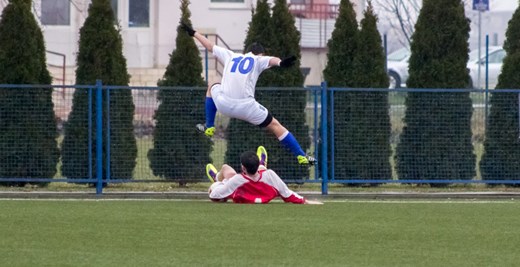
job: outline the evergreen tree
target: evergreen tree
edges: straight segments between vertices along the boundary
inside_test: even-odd
[[[301,33],[296,29],[295,22],[293,15],[289,11],[287,0],[275,0],[272,12],[272,19],[273,29],[276,29],[273,42],[273,55],[282,58],[282,59],[289,56],[295,56],[299,59],[301,58],[300,45]],[[284,87],[303,87],[304,79],[300,69],[300,61],[298,60],[295,65],[290,68],[277,68],[273,70],[278,74],[272,85]],[[285,99],[292,99],[290,96]],[[304,111],[303,107],[300,111]],[[295,102],[300,102],[301,99],[297,101]]]
[[[179,25],[177,29],[176,48],[170,56],[170,61],[163,78],[158,82],[158,86],[181,87],[176,89],[168,88],[160,88],[158,98],[160,105],[155,115],[156,125],[154,136],[154,148],[149,151],[150,165],[155,175],[177,180],[182,184],[191,179],[205,177],[205,164],[211,161],[209,155],[212,149],[210,140],[205,136],[197,132],[194,123],[197,119],[204,117],[204,100],[206,92],[205,88],[192,88],[205,86],[202,76],[202,67],[200,53],[193,39]],[[188,7],[190,3],[189,0],[181,0],[181,22],[191,25],[190,18],[191,14]]]
[[[109,0],[93,0],[89,7],[87,19],[80,31],[79,52],[77,57],[76,84],[81,85],[94,85],[98,79],[107,85],[114,85],[127,86],[129,82],[129,76],[126,66],[126,61],[122,52],[122,41],[119,30],[114,27],[114,15]],[[130,179],[136,164],[137,149],[136,142],[133,132],[133,124],[134,106],[131,91],[127,89],[110,89],[110,111],[106,109],[107,91],[103,90],[103,124],[102,128],[103,142],[103,173],[105,177],[107,168],[106,164],[107,148],[106,136],[108,118],[110,122],[110,176],[114,179]],[[75,89],[73,101],[73,107],[65,127],[65,135],[62,148],[62,174],[70,178],[84,178],[89,176],[88,142],[89,126],[88,118],[89,106],[89,94],[87,89]],[[92,161],[93,165],[90,171],[96,174],[96,110],[94,105],[92,111]],[[92,93],[92,103],[95,103],[95,89]]]
[[[331,38],[328,42],[327,64],[323,72],[324,78],[327,82],[329,87],[355,87],[356,73],[354,72],[355,60],[355,56],[358,50],[358,37],[359,33],[356,15],[351,2],[348,0],[341,0],[339,8],[339,14]],[[331,126],[334,122],[334,141],[335,179],[342,179],[346,178],[347,173],[351,173],[352,167],[347,168],[350,160],[347,140],[350,139],[349,134],[351,115],[351,106],[354,93],[350,92],[338,92],[334,94],[334,121],[327,124]],[[332,142],[332,136],[327,128],[328,140]],[[332,160],[330,151],[328,161]],[[329,167],[329,176],[331,175],[331,171]],[[320,133],[323,132],[320,125]],[[321,144],[319,150],[321,152]]]
[[[256,9],[252,9],[252,20],[249,24],[249,27],[246,38],[244,42],[244,53],[247,49],[252,43],[259,43],[265,48],[265,55],[272,56],[278,52],[274,50],[276,38],[273,22],[271,15],[271,9],[267,0],[258,0],[257,3]],[[258,79],[256,86],[259,87],[266,87],[273,86],[274,77],[276,76],[275,69],[271,69],[263,72]],[[262,98],[265,91],[257,91],[256,98]]]
[[[350,124],[345,133],[346,139],[340,141],[346,148],[348,155],[347,160],[341,163],[341,168],[345,168],[345,172],[336,173],[336,178],[347,179],[391,179],[390,155],[391,151],[389,142],[391,130],[388,108],[388,92],[354,92],[350,94],[351,111]],[[358,48],[355,54],[353,67],[354,77],[353,82],[357,88],[388,88],[389,84],[388,77],[385,70],[385,57],[382,45],[381,37],[377,29],[377,19],[370,0],[361,23],[361,29],[358,36]]]
[[[281,123],[285,127],[293,134],[298,141],[303,151],[307,152],[310,147],[310,141],[309,128],[306,123],[306,115],[305,111],[306,103],[306,91],[302,90],[304,81],[304,77],[300,69],[300,62],[298,59],[293,66],[289,68],[275,68],[272,70],[274,74],[270,82],[267,86],[273,87],[277,87],[277,90],[273,91],[259,99]],[[289,12],[288,5],[286,0],[275,0],[272,10],[272,21],[274,34],[272,48],[272,55],[283,59],[289,56],[295,56],[299,59],[301,58],[300,45],[301,33],[297,30],[293,15]],[[270,135],[270,140],[266,144],[269,148],[269,154],[270,166],[280,174],[280,176],[289,179],[307,179],[309,175],[309,168],[299,165],[294,155],[286,149],[282,147],[279,141]]]
[[[225,162],[232,165],[236,169],[240,169],[240,163],[239,156],[246,150],[256,151],[257,146],[262,145],[267,147],[269,154],[271,154],[272,147],[267,145],[268,140],[272,139],[272,134],[267,131],[242,120],[231,118],[226,131],[228,144],[225,156]],[[274,37],[274,32],[270,13],[271,9],[267,0],[258,0],[255,9],[252,9],[252,19],[249,25],[246,38],[244,42],[244,53],[247,49],[252,43],[259,43],[264,47],[266,55],[271,55]],[[262,104],[261,100],[267,99],[272,96],[272,91],[261,90],[260,88],[269,86],[275,74],[272,70],[266,70],[260,76],[256,85],[255,98]],[[272,167],[270,162],[268,167]]]
[[[480,165],[482,180],[516,180],[520,179],[520,152],[519,127],[519,117],[518,93],[512,93],[494,92],[490,101],[491,106],[484,145],[484,153]],[[502,67],[502,71],[499,77],[496,89],[509,89],[520,88],[520,8],[517,8],[510,21],[506,33],[506,40],[504,44],[504,48],[507,53]]]
[[[404,120],[405,124],[397,149],[396,158],[398,172],[400,179],[472,179],[475,174],[475,157],[471,140],[472,136],[471,127],[472,103],[468,93],[456,92],[460,88],[467,88],[469,79],[469,75],[466,65],[468,58],[469,21],[464,14],[464,3],[460,0],[425,0],[419,15],[411,47],[411,57],[409,61],[409,78],[406,85],[410,88],[430,88],[453,89],[453,92],[444,93],[438,92],[419,92],[409,93],[405,102],[407,108]]]
[[[355,77],[353,73],[354,57],[357,50],[358,24],[356,18],[356,14],[353,8],[352,3],[348,0],[341,0],[339,8],[339,13],[331,38],[327,44],[328,49],[327,58],[327,64],[323,72],[324,77],[327,82],[329,87],[350,87],[354,86],[353,82]]]
[[[52,98],[52,88],[0,88],[0,178],[53,178],[56,172],[56,166],[59,159],[59,151],[57,145],[57,130]],[[51,85],[52,79],[46,67],[45,47],[43,35],[31,11],[31,0],[10,0],[8,5],[4,8],[0,23],[0,84],[26,84]],[[26,183],[19,183],[16,185],[23,185]]]
[[[354,73],[353,81],[356,87],[365,88],[388,88],[389,84],[388,76],[385,70],[386,59],[383,48],[381,36],[377,28],[377,23],[378,19],[374,11],[371,0],[368,0],[367,8],[364,12],[364,17],[361,21],[361,29],[358,35],[358,42],[357,53],[355,53],[354,62],[354,68],[351,69]],[[388,101],[384,100],[385,104]],[[387,111],[385,108],[385,114]]]
[[[269,5],[268,0],[257,0],[256,8],[252,8],[252,19],[249,25],[246,38],[244,42],[244,53],[245,53],[250,44],[257,42],[263,45],[265,49],[265,53],[270,56],[272,51],[271,47],[274,37],[274,33],[271,18],[271,10]],[[260,82],[260,78],[258,82]]]
[[[304,151],[308,149],[310,145],[309,130],[305,120],[306,93],[300,89],[303,85],[303,76],[299,68],[299,60],[294,66],[285,69],[281,68],[274,68],[264,71],[256,86],[275,87],[277,89],[259,89],[255,98],[266,107],[273,116],[295,136]],[[259,1],[256,12],[253,17],[245,44],[249,46],[249,42],[257,41],[268,47],[269,55],[283,58],[293,55],[300,59],[300,34],[295,26],[294,17],[290,14],[286,0],[275,0],[270,21],[267,20],[269,14],[267,1]],[[269,167],[275,169],[282,179],[304,179],[309,177],[308,169],[299,165],[295,156],[281,145],[279,140],[265,130],[261,130],[256,127],[249,126],[249,130],[245,127],[241,129],[230,125],[229,134],[228,152],[226,154],[226,160],[238,161],[238,150],[243,151],[245,147],[254,151],[257,145],[264,145],[269,153]],[[233,141],[238,135],[244,135],[245,131],[249,135],[248,140]],[[263,135],[257,139],[252,137],[252,132]],[[267,29],[260,30],[263,26]],[[245,126],[244,122],[239,123]]]

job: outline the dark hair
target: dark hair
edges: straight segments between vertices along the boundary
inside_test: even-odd
[[[259,160],[258,156],[253,152],[251,151],[247,151],[243,153],[242,153],[240,157],[240,161],[242,165],[243,166],[244,166],[248,174],[254,174],[258,171],[259,165]]]
[[[247,52],[250,52],[254,54],[255,55],[257,55],[265,52],[265,50],[263,46],[259,43],[255,42],[251,44],[250,44],[247,49]]]

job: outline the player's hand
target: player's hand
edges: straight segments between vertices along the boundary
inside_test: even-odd
[[[323,205],[323,203],[319,201],[308,200],[306,199],[304,204],[317,205]]]
[[[189,35],[193,37],[196,31],[191,27],[185,23],[183,22],[181,22],[181,28],[187,32],[188,34]]]
[[[296,60],[297,60],[296,56],[292,56],[282,59],[280,63],[280,67],[286,68],[289,67],[293,66]]]

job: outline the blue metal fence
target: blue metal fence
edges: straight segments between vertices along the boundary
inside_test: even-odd
[[[300,92],[307,95],[306,122],[310,129],[309,136],[312,140],[309,152],[319,158],[319,164],[311,168],[308,179],[294,179],[290,177],[283,177],[287,182],[306,183],[320,183],[322,194],[328,194],[328,185],[332,183],[351,184],[382,184],[391,183],[414,184],[465,184],[472,183],[495,184],[520,184],[520,177],[491,180],[482,180],[479,173],[479,161],[483,151],[483,145],[489,113],[489,100],[494,94],[513,93],[517,95],[520,103],[520,90],[484,90],[462,89],[458,90],[446,89],[398,89],[392,90],[380,89],[329,88],[325,81],[321,86],[301,88]],[[72,107],[74,90],[88,90],[88,117],[85,122],[88,124],[87,151],[77,151],[88,155],[88,172],[80,177],[65,177],[58,172],[54,177],[0,177],[0,182],[20,182],[24,183],[47,182],[59,182],[96,184],[96,194],[103,194],[103,184],[137,182],[176,182],[155,175],[148,160],[148,153],[153,147],[154,130],[156,122],[154,116],[161,103],[158,98],[159,89],[180,90],[205,90],[205,88],[169,88],[147,87],[106,86],[99,80],[96,85],[78,86],[12,85],[0,85],[0,90],[38,90],[42,88],[53,89],[52,101],[59,129],[66,123]],[[472,134],[471,141],[476,157],[473,167],[477,174],[469,179],[443,179],[445,178],[419,180],[413,179],[400,179],[396,170],[395,153],[404,125],[404,115],[406,111],[406,96],[411,93],[426,93],[467,94],[471,97],[472,116],[470,125]],[[373,97],[383,93],[387,100],[387,113],[389,121],[389,143],[392,155],[388,158],[391,174],[387,177],[380,178],[368,177],[356,178],[352,175],[342,176],[350,170],[342,164],[349,161],[349,151],[344,151],[348,147],[343,139],[337,139],[337,132],[345,129],[336,129],[338,112],[342,107],[334,106],[339,98],[348,98],[349,93],[371,93]],[[111,177],[112,147],[110,90],[130,90],[135,108],[133,124],[138,153],[135,169],[131,178]],[[212,161],[217,165],[223,164],[227,141],[226,136],[217,134],[213,141]],[[226,117],[217,115],[217,130],[224,133],[229,121]],[[373,157],[368,150],[366,162],[361,168],[374,169],[379,167],[371,165]],[[190,182],[206,182],[205,177],[188,177]],[[195,116],[186,118],[194,125],[202,119]],[[458,125],[446,125],[446,131],[454,131]],[[198,104],[193,102],[193,106],[200,106],[203,110],[203,99]],[[172,129],[171,135],[184,134]],[[103,106],[108,114],[103,117]],[[287,103],[287,109],[296,108]],[[517,106],[516,117],[520,126]],[[373,175],[374,171],[368,171],[369,175]],[[358,102],[365,98],[356,98]],[[107,127],[103,134],[103,125]],[[60,138],[66,133],[60,132]],[[430,127],[441,127],[435,124]],[[346,180],[340,177],[351,177]],[[97,167],[93,174],[93,166]],[[6,112],[17,112],[13,110]],[[346,124],[348,129],[348,118]]]

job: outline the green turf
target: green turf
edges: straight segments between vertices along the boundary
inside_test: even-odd
[[[2,230],[0,241],[1,266],[266,266],[517,266],[520,261],[520,233],[518,229],[520,202],[468,203],[453,203],[443,202],[431,203],[357,202],[335,203],[329,202],[321,206],[283,204],[278,202],[267,205],[216,204],[205,201],[66,201],[0,200],[0,219]]]

